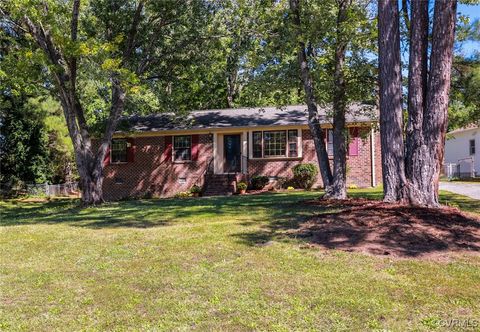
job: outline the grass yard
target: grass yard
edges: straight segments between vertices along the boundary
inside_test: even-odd
[[[129,201],[106,204],[98,208],[79,209],[73,200],[61,200],[44,203],[30,203],[15,201],[0,202],[0,330],[192,330],[359,330],[425,331],[446,329],[443,324],[454,318],[464,324],[450,329],[462,330],[466,327],[477,331],[480,327],[480,257],[477,253],[457,253],[440,260],[411,257],[378,256],[336,249],[328,250],[309,245],[307,238],[288,235],[288,229],[294,229],[314,216],[336,212],[335,208],[302,204],[303,200],[318,198],[319,192],[289,192],[247,196]],[[444,192],[442,202],[472,213],[480,213],[480,201]],[[353,190],[350,194],[356,197],[380,198],[380,190]]]

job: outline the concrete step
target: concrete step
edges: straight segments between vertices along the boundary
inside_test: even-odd
[[[203,193],[204,196],[217,196],[232,195],[234,191],[234,178],[227,176],[229,175],[216,174],[208,178],[205,185],[205,189]]]

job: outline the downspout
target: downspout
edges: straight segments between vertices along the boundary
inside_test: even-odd
[[[375,132],[373,127],[372,125],[370,135],[370,139],[371,167],[371,183],[372,187],[376,187],[376,178],[375,159]]]

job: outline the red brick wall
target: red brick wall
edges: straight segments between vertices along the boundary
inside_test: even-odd
[[[111,164],[106,166],[104,172],[105,177],[104,182],[104,196],[106,200],[116,200],[128,197],[142,196],[149,192],[153,195],[160,196],[171,196],[181,191],[187,191],[195,184],[202,185],[203,178],[203,174],[211,157],[213,156],[213,140],[211,135],[199,135],[198,154],[198,159],[194,161],[182,163],[176,163],[172,162],[171,158],[163,158],[163,152],[165,149],[165,137],[136,137],[134,142],[135,146],[135,152],[134,161],[126,164]],[[185,183],[180,182],[180,178],[185,178]]]
[[[128,197],[140,197],[148,193],[157,196],[171,196],[181,191],[187,191],[195,184],[202,185],[203,175],[208,164],[213,155],[213,136],[207,135],[199,135],[198,154],[198,160],[184,163],[173,163],[170,158],[164,158],[163,153],[165,149],[165,137],[136,137],[134,141],[135,149],[134,161],[123,164],[108,164],[104,170],[104,196],[106,200],[116,200]],[[249,176],[258,175],[274,176],[288,178],[292,177],[291,167],[301,162],[317,163],[313,140],[309,130],[302,130],[303,146],[303,159],[291,160],[248,160],[248,170]],[[348,156],[348,184],[354,184],[360,187],[369,187],[371,183],[370,142],[370,135],[368,129],[359,144],[359,151],[358,156]],[[379,133],[375,134],[376,149],[376,172],[377,184],[381,183],[381,162]],[[322,182],[319,174],[316,186],[322,186]],[[184,183],[180,182],[181,177],[185,179]]]
[[[318,165],[313,139],[309,130],[302,130],[303,152],[302,159],[292,160],[287,159],[283,160],[249,160],[248,165],[248,172],[250,176],[259,175],[275,176],[288,179],[292,177],[292,167],[299,163],[314,163]],[[366,128],[360,131],[361,139],[359,143],[358,156],[347,156],[347,185],[356,185],[359,187],[367,187],[371,186],[371,165],[370,130]],[[381,182],[380,142],[378,132],[375,136],[376,148],[376,172],[377,184]],[[313,187],[322,187],[323,183],[319,174],[316,183]]]

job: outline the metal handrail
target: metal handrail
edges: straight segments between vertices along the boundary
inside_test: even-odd
[[[203,177],[204,178],[203,185],[205,186],[207,179],[205,176],[207,175],[209,170],[211,169],[213,161],[214,161],[214,157],[211,157],[207,163],[207,165],[203,172],[198,176],[195,182],[196,185],[198,185],[198,183],[199,179]],[[210,175],[210,177],[212,173],[213,175],[213,172],[211,172]]]
[[[232,172],[232,167],[229,168],[227,172],[227,180],[229,184],[232,182],[232,175],[235,176],[235,181],[237,173],[246,174],[247,170],[245,169],[244,171],[242,168],[243,164],[244,164],[246,168],[247,164],[248,157],[242,154],[237,154],[239,155],[235,156],[235,160],[238,160],[239,158],[240,164],[239,171],[236,171]],[[236,162],[235,165],[237,165]]]

